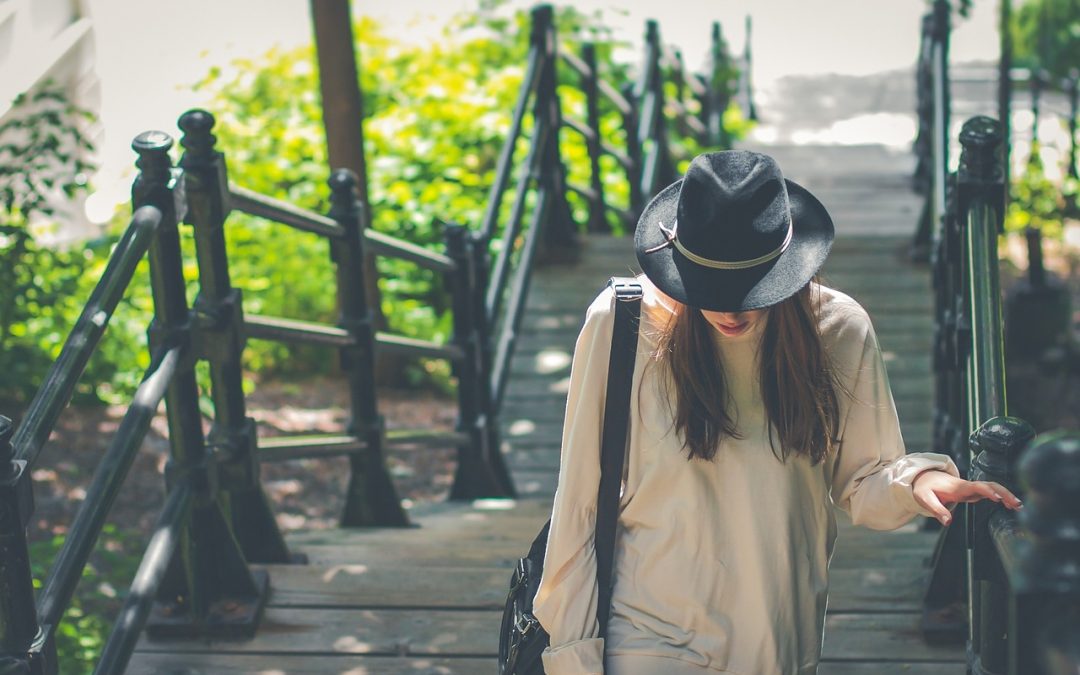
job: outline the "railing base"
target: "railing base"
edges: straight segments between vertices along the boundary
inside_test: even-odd
[[[229,492],[232,515],[233,530],[246,560],[251,563],[305,564],[308,560],[306,554],[290,552],[274,517],[273,512],[261,485],[256,485],[252,487]]]
[[[182,603],[155,603],[145,631],[148,637],[153,640],[188,639],[206,636],[216,639],[247,639],[254,636],[269,593],[269,574],[262,570],[252,570],[250,574],[258,593],[252,597],[222,598],[212,603],[206,616],[201,619],[193,617],[188,606]]]
[[[346,494],[346,501],[340,522],[340,527],[409,527],[410,523],[393,483],[383,463],[382,456],[370,452],[363,454],[350,456],[351,473]],[[369,441],[369,447],[383,447],[381,441],[376,445]]]

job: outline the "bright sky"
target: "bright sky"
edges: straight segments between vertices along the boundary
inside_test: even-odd
[[[289,47],[311,41],[309,6],[307,0],[190,0],[180,3],[157,0],[83,0],[88,14],[95,21],[97,70],[102,82],[103,167],[95,182],[100,192],[89,200],[87,209],[90,220],[103,220],[115,204],[127,199],[133,162],[129,141],[142,130],[157,128],[175,134],[175,120],[181,112],[204,101],[185,87],[203,76],[212,65],[228,63],[232,58],[258,56],[274,45]],[[646,18],[658,19],[664,42],[680,46],[689,67],[701,65],[707,52],[711,21],[720,21],[731,49],[742,50],[745,41],[744,20],[747,13],[753,16],[754,84],[766,104],[770,85],[784,75],[818,73],[862,74],[911,67],[918,47],[920,17],[927,7],[926,0],[727,0],[720,2],[677,0],[660,3],[637,0],[576,0],[573,5],[586,12],[602,10],[619,37],[639,43]],[[393,35],[419,41],[437,32],[446,16],[475,7],[475,0],[378,0],[353,3],[353,16],[366,14],[382,21]],[[977,2],[974,16],[955,29],[952,48],[954,61],[997,58],[996,2]],[[528,7],[534,3],[512,0],[512,6]],[[655,12],[658,5],[667,9],[666,15]]]

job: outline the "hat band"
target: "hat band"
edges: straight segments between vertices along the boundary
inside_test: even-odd
[[[689,250],[678,240],[676,232],[678,223],[676,219],[670,229],[665,227],[662,222],[658,221],[659,228],[665,233],[666,241],[660,245],[647,249],[644,253],[651,253],[666,247],[672,245],[687,258],[700,265],[715,269],[732,270],[748,269],[768,262],[778,257],[789,247],[793,234],[793,228],[790,222],[785,238],[781,245],[772,251],[756,258],[738,261],[726,261],[707,258],[696,254]]]

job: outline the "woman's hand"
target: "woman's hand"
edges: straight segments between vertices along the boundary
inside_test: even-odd
[[[918,474],[912,484],[913,495],[919,505],[932,512],[943,525],[948,525],[951,520],[951,508],[961,502],[976,502],[986,498],[1000,502],[1010,509],[1016,510],[1022,507],[1021,501],[1007,489],[996,482],[984,481],[968,481],[954,476],[944,471],[933,469]]]

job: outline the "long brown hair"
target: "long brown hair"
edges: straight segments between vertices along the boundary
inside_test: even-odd
[[[770,423],[769,438],[773,452],[782,462],[792,453],[808,456],[815,465],[835,448],[839,427],[839,408],[837,391],[841,386],[829,364],[818,327],[817,315],[820,298],[814,281],[786,300],[768,309],[761,341],[759,374],[763,403]],[[713,340],[713,328],[699,311],[670,299],[674,309],[666,323],[660,325],[651,360],[665,365],[662,381],[669,403],[674,401],[673,422],[690,458],[713,459],[723,437],[741,438],[735,423],[727,409],[725,379],[720,357]],[[779,450],[774,442],[773,431],[779,438]]]

